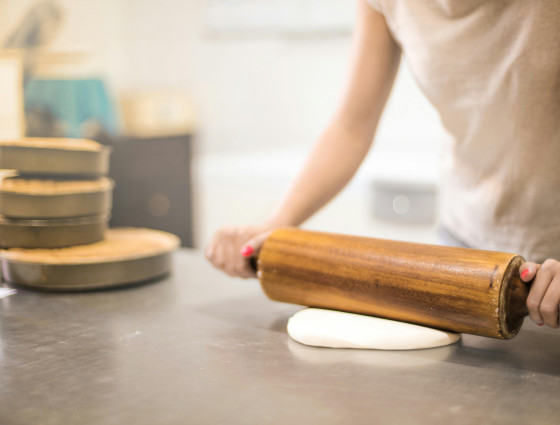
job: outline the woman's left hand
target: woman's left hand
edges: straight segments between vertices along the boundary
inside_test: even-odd
[[[519,270],[522,281],[527,282],[534,280],[527,299],[527,306],[530,318],[541,327],[544,324],[554,328],[560,328],[559,318],[560,302],[560,261],[549,259],[542,264],[538,264],[530,262],[523,263]]]

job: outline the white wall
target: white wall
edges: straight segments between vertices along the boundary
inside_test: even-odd
[[[200,111],[200,146],[203,151],[231,151],[294,147],[310,143],[328,118],[334,106],[342,82],[348,51],[349,38],[345,37],[317,39],[271,37],[257,38],[217,38],[206,35],[203,25],[203,0],[166,0],[164,8],[150,0],[128,1],[133,16],[127,20],[129,49],[127,53],[129,67],[134,70],[126,84],[128,88],[147,86],[178,86],[190,94]]]
[[[189,93],[200,111],[200,148],[206,152],[229,152],[308,147],[314,140],[333,112],[345,81],[351,36],[309,37],[295,37],[269,36],[258,38],[219,38],[208,36],[203,25],[204,0],[168,0],[157,2],[150,0],[126,0],[126,17],[123,21],[127,49],[124,53],[128,69],[126,80],[121,82],[120,87],[127,90],[142,87],[178,87]],[[397,149],[433,149],[439,136],[439,123],[433,111],[413,83],[408,71],[404,69],[399,76],[395,92],[379,134],[379,144],[390,143]]]

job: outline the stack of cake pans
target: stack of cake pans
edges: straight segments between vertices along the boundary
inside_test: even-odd
[[[180,243],[175,235],[148,229],[107,229],[112,203],[113,182],[108,178],[110,148],[87,139],[24,138],[16,140],[0,141],[0,218],[0,244],[3,278],[8,282],[39,289],[79,290],[111,287],[153,279],[170,271],[170,254]]]
[[[107,178],[110,149],[91,140],[79,139],[59,139],[26,138],[17,140],[0,141],[0,169],[13,171],[4,174],[0,182],[0,247],[5,248],[19,247],[24,248],[57,248],[97,242],[102,240],[110,216],[113,182]]]

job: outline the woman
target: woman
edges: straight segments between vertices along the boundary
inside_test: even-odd
[[[269,233],[279,226],[298,226],[335,196],[353,176],[370,148],[379,119],[395,78],[402,52],[421,88],[438,111],[449,136],[443,161],[440,221],[443,232],[459,244],[475,248],[519,253],[529,260],[519,270],[522,281],[533,282],[527,302],[530,318],[538,324],[559,328],[560,286],[560,262],[551,258],[560,258],[560,150],[560,1],[487,0],[360,0],[357,26],[355,30],[350,79],[339,109],[317,143],[305,165],[281,204],[267,222],[258,226],[219,229],[207,249],[206,255],[213,265],[233,276],[255,277],[247,258],[257,253]]]

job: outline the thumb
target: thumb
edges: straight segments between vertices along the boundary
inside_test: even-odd
[[[540,267],[540,265],[532,262],[525,262],[520,266],[519,271],[521,279],[525,282],[529,282],[534,279]]]

